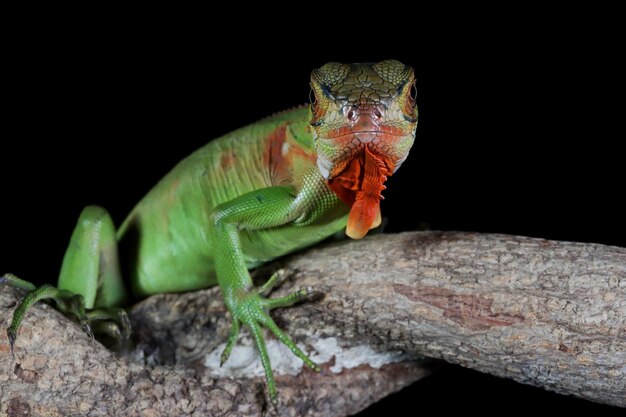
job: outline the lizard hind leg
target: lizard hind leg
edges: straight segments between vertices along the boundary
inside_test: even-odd
[[[119,342],[124,339],[129,338],[131,329],[130,322],[126,313],[123,309],[118,307],[126,302],[127,292],[123,284],[118,257],[117,241],[115,228],[110,216],[106,210],[97,206],[88,206],[82,212],[72,237],[62,265],[58,287],[84,296],[85,306],[88,310],[85,315],[86,319],[89,323],[98,322],[94,328],[96,333],[108,336]]]
[[[29,308],[39,300],[54,300],[58,309],[65,314],[70,314],[76,317],[86,332],[93,338],[91,321],[109,320],[120,324],[122,336],[128,336],[131,327],[125,312],[118,307],[126,301],[127,294],[122,282],[117,255],[117,244],[114,225],[108,213],[102,207],[88,206],[82,211],[64,258],[57,288],[48,284],[38,287],[11,274],[4,275],[0,281],[29,292],[22,299],[14,312],[12,320],[7,332],[12,352],[19,328]],[[99,325],[98,328],[107,328]]]

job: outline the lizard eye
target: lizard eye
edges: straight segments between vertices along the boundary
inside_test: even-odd
[[[317,99],[315,93],[313,89],[310,89],[309,95],[309,99],[312,111],[316,111],[315,110],[317,103]]]
[[[319,101],[315,87],[310,90],[309,97],[310,103],[311,117],[310,124],[313,126],[319,126],[322,122],[322,120],[326,112],[324,101]]]
[[[416,101],[417,97],[417,92],[416,83],[414,79],[407,91],[403,94],[406,94],[403,107],[403,111],[405,119],[410,122],[415,123],[417,120],[417,105]]]
[[[410,87],[409,92],[409,99],[411,103],[412,107],[416,105],[417,91],[416,84],[414,80]]]

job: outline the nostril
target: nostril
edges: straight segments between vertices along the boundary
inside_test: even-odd
[[[350,110],[347,115],[347,117],[349,120],[353,120],[355,118],[355,114],[354,110]]]
[[[382,117],[382,114],[380,110],[379,109],[375,109],[373,113],[374,117],[377,119]]]

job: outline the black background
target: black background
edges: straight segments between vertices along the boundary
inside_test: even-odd
[[[412,230],[425,224],[432,229],[505,233],[626,246],[626,224],[624,213],[623,103],[622,75],[616,64],[624,49],[614,44],[617,34],[609,12],[488,9],[429,14],[402,10],[370,17],[367,26],[360,20],[337,21],[324,14],[291,20],[285,18],[258,18],[253,26],[238,19],[225,20],[227,29],[209,30],[222,17],[200,14],[198,20],[143,11],[128,17],[127,13],[87,14],[81,19],[22,16],[6,38],[2,138],[0,142],[0,233],[3,243],[0,268],[35,282],[54,281],[74,223],[83,206],[96,203],[109,209],[117,223],[161,176],[185,156],[213,138],[279,110],[307,102],[309,71],[328,61],[374,61],[394,57],[412,66],[417,73],[420,117],[416,144],[400,171],[388,181],[383,207],[389,232]],[[617,412],[610,408],[550,393],[452,366],[367,410],[362,416],[381,415],[392,407],[406,407],[405,415],[422,414],[424,409],[451,410],[462,405],[466,413],[514,407],[528,411],[554,407],[561,411]]]

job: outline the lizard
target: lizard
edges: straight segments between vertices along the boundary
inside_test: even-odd
[[[280,275],[275,273],[261,287],[255,287],[250,274],[251,269],[279,257],[315,244],[343,230],[349,238],[360,239],[381,223],[380,202],[386,181],[404,162],[414,142],[418,117],[414,69],[394,59],[379,62],[346,64],[330,62],[312,71],[310,79],[310,104],[282,112],[211,141],[178,163],[134,208],[117,230],[105,208],[89,205],[81,213],[64,257],[56,288],[48,284],[38,287],[11,274],[4,275],[0,281],[27,291],[16,307],[7,333],[12,354],[20,325],[28,309],[39,300],[53,300],[60,311],[76,316],[91,338],[94,330],[124,339],[130,335],[130,323],[124,309],[130,301],[158,293],[192,291],[218,284],[232,322],[221,362],[227,361],[243,325],[249,329],[263,365],[268,395],[274,405],[277,401],[277,391],[262,329],[267,329],[310,368],[319,372],[319,368],[268,315],[274,308],[287,307],[310,297],[311,289],[302,289],[280,298],[268,298]]]

